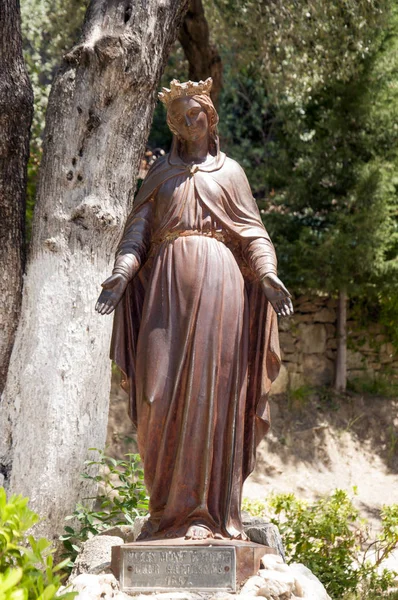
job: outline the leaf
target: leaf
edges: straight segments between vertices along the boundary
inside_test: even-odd
[[[54,566],[53,568],[53,572],[55,573],[61,570],[62,570],[69,565],[69,558],[67,558],[62,561]]]
[[[74,534],[75,533],[74,529],[68,526],[66,526],[65,525],[64,530],[67,532],[71,534]]]
[[[21,581],[23,574],[22,568],[18,567],[16,568],[12,568],[7,570],[3,575],[0,572],[0,593],[6,592],[16,585]]]
[[[54,584],[50,584],[50,585],[46,587],[42,593],[38,596],[37,600],[52,600],[56,594],[57,588]]]

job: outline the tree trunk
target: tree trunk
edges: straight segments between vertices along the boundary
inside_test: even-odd
[[[0,11],[0,189],[0,280],[1,284],[0,339],[0,395],[3,390],[20,311],[22,291],[22,279],[24,263],[24,242],[25,196],[30,127],[33,113],[33,93],[23,58],[19,0],[3,0]]]
[[[181,28],[179,32],[179,40],[183,48],[185,56],[189,64],[189,78],[195,81],[204,80],[211,75],[213,81],[211,96],[214,104],[217,108],[222,85],[222,65],[221,58],[215,46],[209,43],[209,29],[202,4],[202,0],[190,0],[189,8],[186,14]]]
[[[345,392],[347,383],[347,295],[345,290],[340,290],[339,294],[338,303],[337,335],[337,350],[335,376],[335,390],[339,392]]]
[[[80,43],[66,56],[52,87],[47,113],[43,155],[20,323],[11,359],[0,419],[0,457],[9,490],[30,496],[32,508],[47,519],[39,525],[37,533],[52,536],[61,533],[65,515],[72,512],[77,501],[96,494],[92,483],[80,477],[89,447],[103,448],[106,435],[110,382],[109,344],[112,320],[93,311],[102,281],[110,274],[116,246],[132,203],[139,163],[144,151],[155,104],[158,82],[186,7],[186,0],[92,0],[87,12]]]

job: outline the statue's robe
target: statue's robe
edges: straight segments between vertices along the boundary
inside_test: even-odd
[[[268,394],[280,368],[280,360],[276,314],[262,292],[259,281],[266,273],[276,273],[275,251],[263,224],[244,172],[238,164],[221,153],[208,162],[190,168],[174,153],[156,161],[140,188],[116,255],[133,254],[138,258],[140,269],[115,311],[111,356],[124,373],[124,387],[128,391],[130,416],[137,429],[138,446],[144,465],[145,481],[150,494],[150,530],[154,537],[178,537],[184,535],[191,524],[200,524],[225,537],[237,537],[242,530],[240,507],[243,482],[254,468],[256,446],[269,428]]]

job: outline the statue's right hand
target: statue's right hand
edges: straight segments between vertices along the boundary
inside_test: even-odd
[[[102,285],[103,290],[100,295],[94,309],[101,314],[110,314],[115,308],[121,299],[126,289],[128,282],[127,278],[120,274],[114,274],[104,281]]]

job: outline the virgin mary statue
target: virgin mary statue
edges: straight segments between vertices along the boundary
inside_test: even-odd
[[[243,482],[253,470],[256,446],[269,428],[268,396],[271,384],[278,374],[280,363],[276,314],[287,315],[292,313],[290,294],[276,275],[276,256],[243,170],[236,162],[220,151],[217,130],[218,116],[210,98],[211,78],[205,81],[181,83],[175,80],[158,95],[167,108],[167,122],[174,136],[170,153],[154,163],[141,186],[118,247],[113,275],[105,281],[96,308],[102,315],[115,311],[111,355],[124,374],[124,387],[129,395],[129,414],[137,430],[138,447],[144,464],[145,481],[150,495],[150,515],[140,539],[180,538],[195,539],[213,538],[244,539],[240,508]]]

